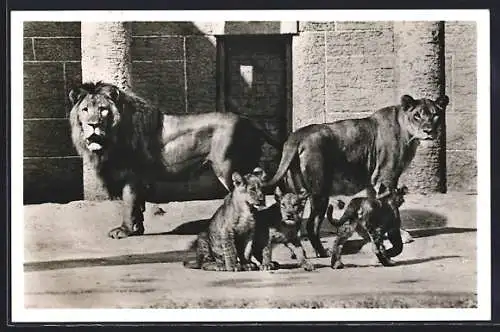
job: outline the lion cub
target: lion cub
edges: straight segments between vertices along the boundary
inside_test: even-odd
[[[341,218],[337,220],[332,217],[333,206],[329,205],[327,211],[327,218],[330,222],[337,230],[333,240],[331,262],[331,267],[335,269],[343,268],[343,264],[341,261],[341,255],[342,247],[355,231],[366,241],[372,241],[373,250],[379,261],[385,266],[390,266],[395,264],[390,258],[396,256],[398,253],[394,247],[386,250],[383,243],[386,232],[390,237],[392,232],[399,234],[400,223],[399,214],[395,214],[394,210],[398,211],[399,207],[404,203],[404,196],[408,191],[407,186],[396,189],[392,193],[388,192],[378,198],[356,197],[351,200]]]
[[[185,267],[215,271],[228,271],[257,270],[257,266],[251,262],[250,256],[255,227],[255,213],[265,206],[265,197],[262,191],[262,185],[265,180],[265,172],[260,168],[256,168],[252,173],[242,176],[236,172],[232,174],[234,188],[224,199],[223,203],[217,210],[211,219],[207,230],[199,234],[192,247],[196,249],[196,261],[184,262]]]
[[[314,270],[314,265],[306,260],[305,251],[301,243],[300,234],[302,215],[308,196],[304,189],[299,194],[289,193],[283,194],[279,187],[275,188],[275,197],[276,203],[267,208],[257,212],[256,216],[257,220],[252,250],[252,254],[255,259],[261,263],[260,270],[273,270],[279,268],[279,264],[272,261],[272,247],[278,244],[283,244],[289,248],[293,256],[299,260],[299,265],[308,271]]]

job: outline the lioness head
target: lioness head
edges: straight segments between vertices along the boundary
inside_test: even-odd
[[[265,207],[265,196],[262,190],[266,175],[262,168],[257,167],[250,173],[243,176],[236,172],[232,173],[232,179],[234,187],[233,192],[233,197],[238,203],[245,204],[249,207],[252,212]]]
[[[288,225],[293,225],[300,224],[304,208],[307,201],[308,195],[304,188],[302,189],[299,194],[291,193],[283,193],[279,187],[276,187],[274,196],[276,201],[279,205],[281,214],[282,222]]]
[[[81,148],[85,148],[89,151],[95,153],[102,151],[113,137],[112,133],[116,128],[120,121],[120,115],[117,104],[119,99],[120,93],[119,89],[115,86],[100,82],[95,84],[91,83],[87,83],[71,90],[69,94],[69,98],[73,106],[70,115],[70,119],[74,144]]]
[[[418,139],[425,140],[434,140],[437,134],[437,129],[442,117],[442,115],[446,108],[449,102],[448,96],[439,97],[437,100],[433,101],[429,99],[414,99],[408,95],[401,96],[401,106],[403,111],[406,116],[407,129],[412,136]]]

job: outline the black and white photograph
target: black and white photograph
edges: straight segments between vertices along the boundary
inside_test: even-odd
[[[487,320],[491,318],[490,188],[489,17],[488,10],[389,10],[379,11],[359,10],[261,11],[11,11],[11,94],[12,164],[11,171],[12,319],[19,322],[150,321],[356,321]]]

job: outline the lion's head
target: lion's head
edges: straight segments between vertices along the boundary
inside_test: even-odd
[[[408,131],[415,138],[423,140],[431,140],[436,138],[437,130],[443,116],[442,116],[449,102],[448,96],[439,97],[437,100],[433,101],[429,99],[414,99],[408,95],[401,96],[401,107],[404,112]]]
[[[237,204],[246,204],[250,209],[253,212],[262,208],[265,207],[265,196],[262,189],[266,175],[262,168],[258,167],[253,170],[253,172],[242,176],[237,172],[232,173],[232,178],[234,187],[233,192],[233,198]]]
[[[275,190],[275,194],[274,196],[276,201],[279,205],[281,217],[283,223],[289,225],[300,225],[305,205],[309,196],[305,189],[302,189],[298,194],[292,193],[283,193],[278,185]]]
[[[70,119],[73,141],[80,154],[91,153],[100,154],[113,143],[116,129],[120,121],[120,115],[118,103],[120,96],[120,90],[115,86],[105,83],[100,82],[96,83],[86,83],[70,91],[69,98],[73,106],[70,115]]]

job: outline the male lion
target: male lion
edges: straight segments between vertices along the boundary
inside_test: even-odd
[[[400,221],[398,217],[394,212],[404,203],[404,196],[409,190],[404,186],[391,192],[387,191],[376,198],[368,197],[356,197],[351,200],[340,219],[336,221],[332,216],[333,206],[329,204],[326,214],[327,218],[336,229],[332,243],[331,267],[334,269],[339,269],[344,267],[341,258],[342,247],[355,231],[366,241],[372,243],[373,251],[382,265],[386,266],[390,266],[394,265],[390,258],[399,254],[398,249],[394,247],[386,250],[383,243],[384,238],[386,234],[396,233],[400,234]]]
[[[330,195],[353,195],[364,190],[371,196],[375,195],[374,188],[383,184],[391,191],[395,189],[402,173],[413,159],[420,140],[431,140],[435,138],[442,114],[449,102],[448,96],[439,97],[436,101],[425,99],[416,99],[404,94],[399,105],[382,108],[366,118],[342,120],[333,123],[313,124],[301,128],[292,133],[284,144],[282,157],[277,172],[266,186],[274,186],[279,182],[288,191],[296,191],[301,187],[306,189],[311,195],[311,212],[307,222],[307,234],[318,257],[328,257],[328,255],[320,241],[319,230],[324,217]],[[401,234],[391,233],[389,238],[398,254],[402,251]]]
[[[256,223],[255,213],[265,206],[265,197],[262,191],[262,185],[265,175],[264,171],[260,168],[255,168],[253,173],[242,176],[236,172],[232,175],[234,189],[225,198],[222,205],[218,208],[209,223],[208,229],[199,234],[197,239],[191,247],[196,249],[196,260],[192,262],[184,262],[185,267],[215,271],[230,271],[253,270],[257,268],[255,264],[251,263],[251,251]]]
[[[252,250],[252,255],[259,261],[261,270],[274,270],[279,268],[279,263],[272,261],[272,250],[275,245],[279,244],[283,244],[292,252],[292,258],[298,258],[299,262],[299,266],[308,271],[314,270],[314,265],[307,261],[304,249],[301,242],[301,236],[300,232],[303,212],[308,196],[304,189],[299,194],[291,193],[283,193],[278,186],[275,190],[275,197],[276,203],[256,213],[256,226]]]
[[[154,108],[141,98],[128,91],[124,91],[111,84],[100,82],[84,84],[70,91],[69,96],[73,106],[70,115],[73,142],[79,154],[91,162],[112,198],[123,198],[123,218],[121,226],[114,228],[109,232],[109,236],[117,239],[133,235],[140,235],[144,233],[143,215],[150,185],[156,181],[185,181],[208,165],[212,168],[215,174],[228,191],[232,189],[231,175],[236,171],[245,174],[251,172],[257,165],[262,152],[262,137],[275,147],[281,149],[281,145],[250,120],[231,113],[216,112],[194,115],[167,115]]]

